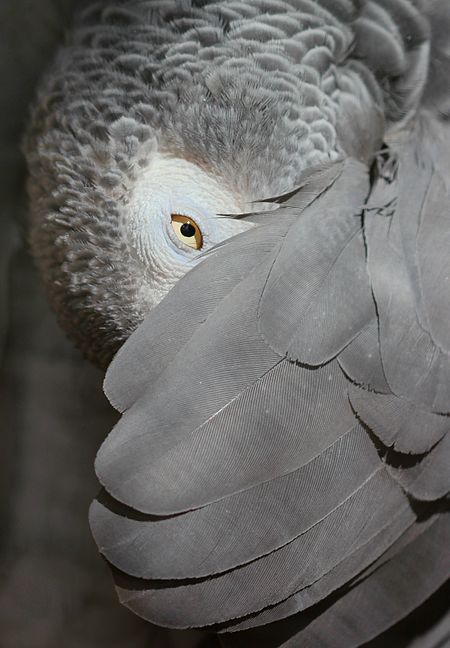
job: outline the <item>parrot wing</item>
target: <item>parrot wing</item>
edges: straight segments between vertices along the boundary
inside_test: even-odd
[[[430,551],[430,569],[416,570],[417,590],[413,595],[395,588],[390,613],[373,614],[362,636],[360,631],[366,607],[344,646],[358,645],[357,637],[375,636],[419,604],[441,585],[448,571],[440,539],[449,525],[441,504],[448,490],[449,361],[447,331],[439,318],[450,311],[444,280],[450,277],[447,255],[431,254],[432,245],[449,235],[447,174],[444,145],[447,126],[436,119],[424,119],[381,156],[371,174],[364,164],[348,158],[310,175],[295,193],[256,227],[218,246],[167,295],[123,346],[109,368],[105,383],[106,394],[123,416],[99,451],[95,468],[104,490],[91,507],[91,526],[100,550],[112,565],[120,600],[140,616],[160,625],[182,628],[216,625],[234,646],[243,630],[289,617],[298,634],[308,618],[308,639],[339,620],[342,625],[362,595],[371,609],[389,582]],[[436,299],[440,316],[434,317]]]

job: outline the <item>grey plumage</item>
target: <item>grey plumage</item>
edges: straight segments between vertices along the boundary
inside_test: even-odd
[[[105,555],[122,570],[137,576],[159,578],[187,578],[203,571],[203,575],[223,571],[261,556],[289,542],[310,528],[356,492],[365,481],[372,478],[379,466],[378,458],[361,427],[355,426],[322,453],[295,471],[235,494],[212,505],[193,510],[180,518],[152,518],[141,516],[127,520],[128,529],[126,535],[122,526],[119,543],[116,538],[118,517],[108,506],[108,501],[95,503],[91,512],[92,526]],[[188,561],[177,553],[173,555],[168,549],[168,544],[175,535],[192,537],[192,542],[188,549],[191,553]],[[358,460],[350,480],[338,474],[343,461],[351,451]],[[139,557],[129,546],[139,544]],[[234,529],[232,537],[227,536],[227,529]],[[234,543],[236,536],[240,538],[239,544]],[[303,495],[299,501],[298,492]],[[131,561],[137,566],[131,567]]]
[[[447,415],[441,415],[421,409],[406,399],[394,395],[369,391],[353,385],[349,390],[349,396],[351,404],[358,417],[368,425],[386,446],[391,447],[398,452],[420,454],[429,451],[431,447],[438,443],[448,430],[449,421]]]
[[[343,590],[339,588],[339,584],[346,582],[355,582],[366,578],[378,567],[390,559],[396,552],[399,546],[404,547],[414,537],[423,530],[423,524],[416,524],[408,526],[409,510],[404,510],[368,541],[362,544],[339,562],[328,572],[324,576],[307,587],[300,590],[280,603],[268,608],[257,614],[248,616],[226,626],[222,634],[233,633],[232,638],[236,637],[235,633],[262,626],[268,631],[268,624],[285,619],[300,612],[305,614],[299,616],[300,626],[308,620],[309,612],[315,614],[316,609],[333,602],[333,591],[337,597]],[[362,565],[370,565],[361,573]],[[392,538],[398,538],[393,543]],[[291,625],[289,620],[286,625]],[[379,558],[374,559],[378,554]],[[255,630],[255,634],[260,630]]]
[[[232,634],[229,640],[224,640],[224,646],[242,647],[251,645],[272,648],[280,646],[292,648],[302,644],[324,646],[331,648],[354,648],[366,642],[405,616],[444,582],[448,574],[448,562],[445,564],[447,572],[442,569],[443,563],[436,559],[449,543],[448,514],[427,529],[428,525],[408,537],[409,543],[396,553],[397,547],[393,544],[390,559],[380,564],[375,563],[371,577],[355,583],[348,592],[317,607],[302,616],[293,617],[285,627],[262,628],[260,633],[243,633],[241,637]]]
[[[368,277],[364,259],[364,248],[361,237],[361,225],[358,216],[368,192],[368,172],[362,165],[349,163],[343,165],[340,176],[336,179],[332,189],[323,193],[287,231],[281,247],[275,259],[262,295],[258,313],[260,330],[267,342],[283,356],[315,366],[326,363],[348,344],[374,312],[373,301],[368,288]],[[309,244],[305,255],[298,255],[299,242],[307,240]],[[350,282],[354,285],[351,293],[342,289]],[[334,321],[333,335],[328,324],[330,316]],[[295,210],[295,198],[290,201]]]
[[[215,625],[226,646],[358,646],[378,635],[416,608],[444,583],[450,569],[444,545],[448,540],[450,357],[449,306],[449,89],[437,67],[450,68],[439,18],[450,19],[446,3],[403,0],[300,0],[287,3],[255,1],[188,4],[135,2],[91,9],[58,60],[36,111],[28,142],[33,202],[33,245],[56,308],[84,351],[103,364],[136,326],[108,369],[104,390],[122,417],[97,453],[96,472],[105,490],[91,508],[91,528],[101,551],[112,565],[120,600],[140,616],[164,626],[182,628]],[[143,267],[124,232],[140,172],[157,153],[190,159],[244,200],[243,223],[256,223],[251,229],[207,249],[157,306],[148,296],[150,269]],[[279,207],[253,214],[251,204]]]
[[[260,559],[243,566],[235,571],[190,584],[162,588],[118,575],[116,580],[120,599],[139,614],[158,624],[174,627],[189,627],[222,622],[252,613],[279,602],[301,589],[308,587],[323,576],[341,560],[370,540],[387,518],[398,514],[407,504],[399,489],[395,491],[384,472],[380,470],[352,496],[347,499],[329,515],[294,541]],[[374,503],[375,514],[361,516],[361,509],[367,509]],[[332,532],[336,527],[340,529],[339,542]],[[412,516],[405,523],[405,528],[413,520]],[[343,584],[337,580],[335,587]],[[380,544],[378,551],[384,549]],[[365,566],[363,561],[359,567]],[[250,589],[253,595],[248,595]]]

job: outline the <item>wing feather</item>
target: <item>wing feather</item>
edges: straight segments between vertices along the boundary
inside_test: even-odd
[[[391,560],[411,542],[420,535],[436,521],[436,516],[415,523],[407,527],[407,522],[411,519],[410,512],[407,510],[402,512],[368,542],[339,563],[330,572],[307,588],[300,590],[286,600],[259,613],[225,626],[223,633],[232,633],[239,632],[284,619],[292,615],[308,610],[331,595],[342,582],[354,584],[367,578],[382,565]],[[245,633],[239,637],[257,636],[259,629],[251,633]],[[362,565],[368,565],[367,569],[362,569]],[[394,537],[398,538],[392,543]]]
[[[392,393],[385,377],[381,356],[379,342],[379,334],[378,321],[374,318],[338,356],[338,361],[344,372],[353,383],[366,387],[370,391],[387,394]]]
[[[447,433],[423,459],[409,467],[391,467],[390,472],[399,482],[405,490],[413,497],[418,500],[427,501],[434,501],[444,497],[450,492],[450,434]]]
[[[208,625],[225,621],[254,612],[281,601],[302,588],[312,584],[333,568],[338,562],[369,541],[388,520],[410,507],[402,491],[394,485],[381,467],[361,488],[321,521],[294,541],[262,558],[229,572],[185,585],[152,587],[151,583],[134,579],[121,573],[115,576],[120,600],[137,614],[156,624],[171,627],[183,628]],[[413,510],[405,524],[404,531],[414,521]],[[339,538],[334,532],[339,528]]]
[[[104,556],[119,569],[133,576],[151,579],[168,579],[202,577],[227,570],[265,555],[298,537],[331,512],[358,489],[380,467],[380,459],[366,432],[358,424],[316,457],[295,471],[218,501],[215,505],[205,506],[180,515],[163,518],[140,516],[119,508],[103,497],[92,505],[91,526],[96,542]],[[352,463],[353,469],[349,475],[342,471],[342,465]]]
[[[430,137],[429,127],[421,125],[400,148],[398,167],[396,175],[397,201],[393,208],[389,201],[387,209],[376,211],[385,190],[391,196],[391,181],[381,176],[374,194],[374,202],[368,201],[368,214],[366,218],[366,236],[368,251],[368,268],[378,312],[380,345],[384,373],[392,392],[409,399],[426,409],[439,413],[449,413],[450,356],[433,338],[433,333],[445,341],[436,327],[442,328],[450,307],[445,287],[449,270],[446,257],[438,256],[439,247],[433,252],[430,242],[440,236],[447,240],[450,225],[445,217],[441,220],[439,234],[436,229],[436,213],[446,213],[449,200],[447,185],[442,178],[442,171],[432,151],[420,146],[424,138]],[[432,140],[436,145],[438,161],[440,144],[437,134]],[[447,130],[443,127],[438,130],[441,140],[447,136]],[[428,254],[426,273],[424,273],[424,251]],[[439,322],[431,327],[430,321],[436,317]],[[434,297],[429,288],[434,283]],[[422,274],[428,278],[424,283]]]
[[[316,370],[309,370],[283,360],[272,366],[274,359],[270,354],[267,367],[258,368],[254,352],[249,358],[249,367],[256,373],[245,376],[245,357],[236,358],[237,382],[230,382],[230,365],[220,362],[205,365],[206,371],[213,367],[213,376],[205,375],[203,364],[196,366],[186,388],[182,389],[176,377],[187,375],[184,363],[173,371],[160,389],[156,385],[153,393],[126,413],[102,449],[97,462],[100,478],[106,489],[118,499],[138,510],[153,514],[165,515],[201,506],[295,470],[318,455],[355,426],[355,418],[348,402],[346,381],[336,364]],[[213,381],[214,385],[203,402],[197,396],[200,381],[209,386]],[[225,340],[230,348],[233,341]],[[185,354],[184,360],[191,361]]]
[[[322,648],[355,648],[377,636],[404,617],[420,605],[447,580],[450,567],[449,556],[446,550],[450,541],[449,519],[447,514],[439,519],[404,550],[392,560],[381,567],[368,579],[364,580],[346,595],[342,596],[330,610],[317,617],[304,631],[283,644],[275,643],[282,648],[297,648],[299,640],[306,645],[316,645]]]
[[[361,233],[361,212],[369,190],[369,180],[366,167],[357,162],[348,162],[344,168],[339,182],[333,190],[325,193],[291,226],[271,269],[264,290],[259,311],[260,329],[270,345],[282,355],[312,365],[320,365],[330,360],[351,341],[375,314],[366,267],[364,245]],[[353,286],[351,291],[344,289],[349,285]]]
[[[425,453],[441,440],[450,429],[450,417],[423,410],[404,398],[399,398],[392,394],[378,394],[352,385],[349,391],[350,401],[358,416],[381,440],[387,446],[391,446],[398,452],[417,454]]]
[[[221,635],[223,646],[227,648],[296,648],[300,646],[318,646],[325,648],[357,648],[385,631],[423,603],[430,595],[446,582],[450,566],[447,548],[450,538],[450,520],[447,512],[418,528],[416,524],[407,535],[394,544],[387,560],[378,562],[368,572],[368,576],[358,581],[352,586],[306,611],[296,615],[284,621],[245,632]]]

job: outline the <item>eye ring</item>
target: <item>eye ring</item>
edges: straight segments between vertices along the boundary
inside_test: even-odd
[[[203,236],[201,231],[195,220],[190,217],[176,213],[171,213],[171,219],[172,229],[177,237],[183,244],[192,249],[199,250],[203,247]]]

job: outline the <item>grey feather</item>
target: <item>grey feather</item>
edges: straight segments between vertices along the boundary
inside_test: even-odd
[[[370,540],[386,523],[389,519],[409,507],[406,498],[381,469],[353,496],[346,500],[343,504],[296,540],[263,558],[230,572],[187,585],[151,587],[151,583],[135,580],[122,574],[116,574],[116,582],[121,601],[142,617],[161,625],[172,627],[190,627],[216,623],[254,612],[286,598],[298,590],[311,584],[329,571],[341,560]],[[340,529],[338,542],[333,531],[336,527]],[[414,519],[414,514],[405,523],[405,530]]]
[[[310,586],[301,590],[279,604],[268,608],[258,614],[249,616],[243,619],[225,626],[223,633],[230,633],[240,632],[279,621],[300,612],[307,612],[306,623],[309,615],[315,615],[314,607],[323,600],[327,606],[328,602],[333,601],[331,594],[335,591],[338,584],[344,582],[352,584],[365,580],[382,565],[392,560],[411,542],[420,535],[436,521],[437,516],[423,520],[407,526],[411,519],[411,512],[407,510],[396,516],[390,524],[385,527],[367,543],[339,563],[330,572]],[[252,637],[258,637],[259,629],[249,633],[239,634],[237,644]],[[302,627],[302,617],[298,615],[298,619]],[[367,568],[361,570],[362,565],[368,565]],[[397,539],[392,543],[393,537]]]
[[[275,622],[308,609],[325,599],[329,596],[344,583],[348,583],[357,578],[364,578],[379,565],[390,559],[392,553],[395,553],[397,546],[407,542],[410,536],[420,533],[422,524],[414,524],[408,527],[413,518],[409,509],[401,511],[392,521],[358,549],[342,560],[337,565],[321,578],[309,586],[300,590],[285,600],[278,604],[267,608],[261,612],[225,625],[223,632],[237,632]],[[365,564],[370,566],[364,570]],[[393,542],[394,537],[399,539]]]
[[[417,607],[446,581],[449,568],[448,554],[445,550],[449,540],[449,515],[444,513],[433,520],[413,527],[395,543],[387,554],[367,570],[366,577],[355,581],[353,585],[310,609],[287,620],[245,632],[221,636],[224,647],[243,648],[251,647],[266,648],[296,648],[300,645],[333,648],[357,648],[390,627]]]
[[[378,635],[417,607],[447,580],[450,567],[447,549],[450,538],[448,514],[439,519],[393,560],[380,567],[371,577],[352,589],[337,602],[331,613],[326,611],[309,624],[302,633],[282,644],[278,642],[274,645],[290,648],[298,646],[299,640],[307,645],[318,645],[324,648],[354,648]]]
[[[267,347],[256,330],[256,310],[259,284],[264,280],[264,270],[260,267],[260,272],[244,279],[230,296],[224,299],[203,326],[198,327],[186,346],[177,355],[155,385],[126,413],[101,448],[97,457],[96,470],[103,485],[118,499],[144,512],[164,514],[171,513],[214,501],[224,495],[216,470],[229,477],[230,469],[238,470],[237,462],[246,460],[239,455],[238,446],[247,446],[247,456],[253,453],[251,442],[256,430],[247,437],[240,429],[234,431],[234,439],[217,432],[213,422],[217,414],[226,420],[228,412],[225,405],[234,403],[238,397],[252,408],[252,384],[258,390],[258,382],[266,375],[268,381],[282,359]],[[227,446],[230,450],[229,454],[232,465],[228,465],[223,453]],[[233,492],[238,486],[231,484],[227,487]],[[239,484],[239,473],[231,473]],[[211,356],[211,362],[205,362],[206,353]],[[243,470],[242,477],[251,480]],[[184,467],[192,463],[191,471]]]
[[[397,397],[391,394],[379,394],[355,387],[351,387],[349,391],[350,401],[358,416],[382,441],[386,446],[391,446],[398,452],[420,454],[429,451],[450,429],[450,417],[422,410],[406,399]]]
[[[358,489],[379,467],[380,459],[368,436],[360,426],[355,427],[300,469],[219,501],[216,505],[205,506],[181,515],[165,518],[153,518],[137,516],[102,497],[93,504],[90,515],[92,532],[101,552],[114,566],[128,574],[142,578],[169,579],[206,576],[232,568],[264,555],[291,541],[310,528]],[[352,471],[348,474],[342,471],[343,463],[351,463]]]
[[[371,391],[375,391],[379,393],[390,393],[391,391],[385,376],[380,352],[378,322],[375,319],[370,322],[338,356],[339,363],[345,374],[356,384],[364,386]]]
[[[312,365],[323,364],[332,358],[355,337],[374,315],[374,306],[370,292],[366,268],[363,240],[359,234],[361,227],[359,216],[368,192],[367,170],[361,165],[348,163],[333,188],[313,203],[308,212],[291,227],[270,273],[263,294],[259,311],[261,331],[273,348],[290,358]],[[352,291],[342,290],[348,283],[352,283]],[[300,246],[304,249],[302,255],[297,254]],[[328,326],[332,317],[333,327]]]
[[[419,148],[423,132],[420,127],[400,149],[403,153],[398,167],[398,201],[391,216],[373,211],[367,217],[368,266],[378,310],[380,326],[380,346],[384,372],[392,391],[412,400],[433,411],[444,413],[449,410],[450,357],[433,340],[429,329],[423,298],[423,292],[416,261],[415,241],[420,228],[423,232],[433,228],[428,214],[444,208],[448,195],[438,178],[440,171],[433,168],[433,158],[429,159],[426,146]],[[430,268],[434,268],[433,280],[442,286],[441,263],[435,264],[430,260]],[[414,349],[414,362],[408,362],[403,349]],[[411,191],[408,186],[408,180],[411,176],[419,178]],[[436,308],[442,317],[446,301],[444,296],[444,302]],[[387,186],[386,180],[380,178],[379,183]],[[377,203],[382,197],[377,193]],[[373,208],[369,200],[368,209]],[[445,226],[442,235],[446,235]]]
[[[442,138],[446,137],[449,129],[441,128],[433,128],[432,124],[425,136],[429,149],[434,152],[434,157],[437,161],[434,177],[428,188],[423,207],[423,213],[418,227],[417,238],[417,262],[420,287],[423,293],[422,311],[426,316],[422,315],[423,322],[437,347],[446,353],[450,355],[450,335],[447,317],[450,310],[450,299],[445,288],[450,283],[450,264],[447,253],[450,237],[450,220],[444,206],[448,203],[450,195],[450,177],[448,173],[448,168],[450,157],[447,150],[442,151]]]
[[[293,470],[308,462],[354,426],[355,422],[346,395],[346,382],[336,366],[326,367],[316,371],[300,368],[269,355],[260,373],[245,375],[242,356],[233,381],[229,362],[220,356],[215,363],[192,367],[191,387],[182,391],[174,376],[180,374],[180,366],[171,367],[169,379],[162,384],[154,387],[154,393],[127,412],[100,451],[97,460],[98,474],[107,490],[136,509],[155,514],[167,514],[203,505]],[[214,353],[220,353],[219,338],[223,340],[229,354],[233,346],[220,325],[210,344]],[[200,397],[200,381],[216,388],[207,392],[210,398]],[[170,412],[177,421],[176,426],[168,423],[167,397],[171,403]],[[256,352],[250,356],[251,368],[258,369]],[[192,357],[186,352],[181,359],[190,367]],[[241,310],[236,310],[241,323],[246,324]],[[214,371],[212,378],[203,372],[211,367]],[[189,472],[182,468],[190,465]],[[205,349],[205,336],[201,347]]]
[[[409,467],[391,467],[390,472],[410,495],[419,500],[426,501],[434,501],[444,497],[450,492],[450,434],[446,433],[445,435],[426,456],[423,460]]]

